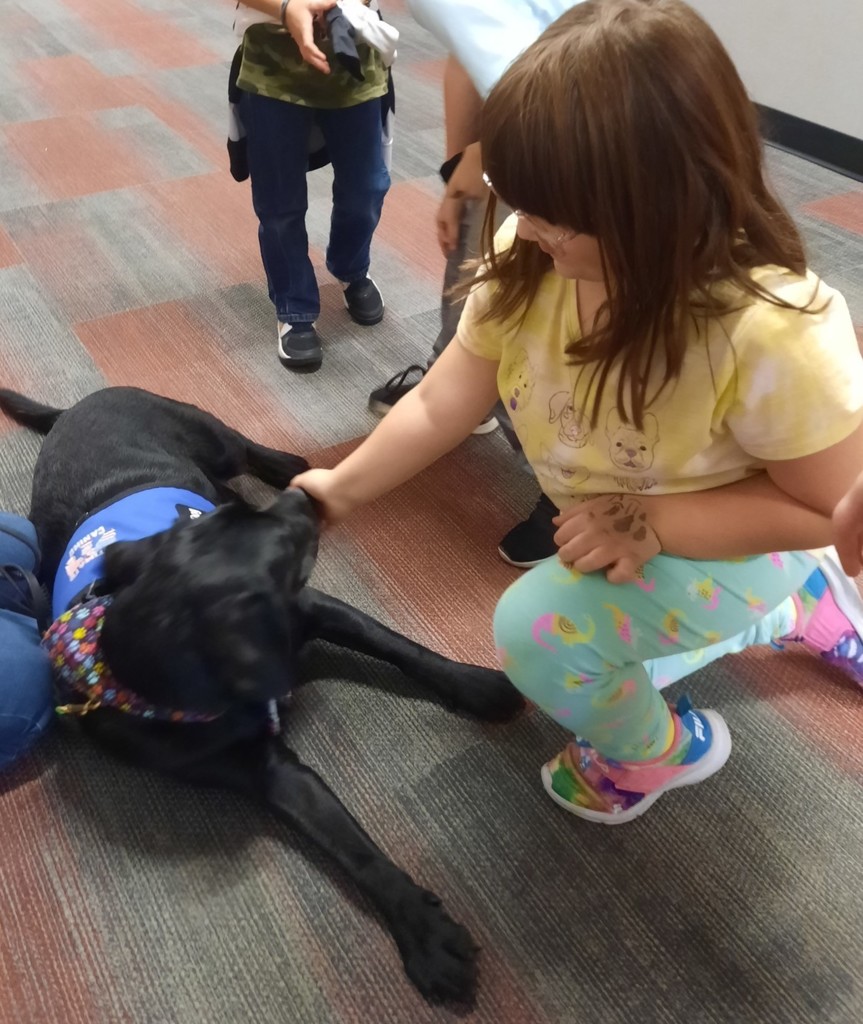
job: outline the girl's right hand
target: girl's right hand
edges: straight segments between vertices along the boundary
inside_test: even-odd
[[[290,486],[304,491],[322,505],[325,525],[330,526],[336,525],[346,518],[354,507],[343,495],[339,495],[335,486],[335,471],[330,469],[311,469],[293,478]]]

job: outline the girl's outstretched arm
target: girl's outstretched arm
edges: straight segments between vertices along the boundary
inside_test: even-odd
[[[332,470],[313,469],[295,478],[291,485],[304,489],[323,505],[327,522],[332,525],[345,518],[353,509],[386,493],[417,474],[466,438],[488,413],[497,398],[497,362],[473,355],[456,340],[450,344],[417,386],[401,398],[381,423],[358,448]]]

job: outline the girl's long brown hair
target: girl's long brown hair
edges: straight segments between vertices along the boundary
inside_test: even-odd
[[[719,294],[716,284],[728,281],[745,293],[789,306],[752,279],[751,268],[772,262],[803,276],[807,263],[798,230],[764,180],[762,147],[756,111],[725,48],[704,20],[681,0],[584,0],[562,16],[510,67],[490,94],[482,115],[481,142],[484,167],[496,193],[511,207],[599,239],[608,291],[607,311],[599,326],[566,348],[573,365],[592,366],[594,417],[612,366],[621,367],[616,397],[619,414],[642,427],[645,408],[681,371],[693,320],[719,315],[733,307],[726,288]],[[494,253],[494,196],[484,225],[487,262],[476,280],[496,283],[485,319],[506,320],[526,311],[553,262],[535,243],[518,239],[506,253]]]

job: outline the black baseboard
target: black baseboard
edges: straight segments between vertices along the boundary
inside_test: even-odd
[[[863,140],[774,109],[758,104],[757,108],[761,117],[763,134],[766,141],[777,148],[791,152],[837,172],[863,182]]]

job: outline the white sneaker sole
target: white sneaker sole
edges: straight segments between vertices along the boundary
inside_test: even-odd
[[[835,547],[830,547],[826,549],[819,567],[826,577],[832,595],[838,607],[850,622],[859,635],[863,638],[863,603],[855,581],[846,574],[842,568]]]
[[[499,424],[498,420],[494,416],[490,416],[487,420],[485,420],[472,430],[472,435],[484,435],[492,432],[498,428]]]
[[[590,821],[610,825],[624,824],[639,817],[665,793],[674,789],[702,782],[720,770],[728,760],[732,746],[731,736],[724,718],[714,711],[698,709],[698,714],[709,722],[713,739],[710,750],[707,755],[692,765],[688,771],[682,772],[664,786],[653,791],[627,810],[612,814],[579,807],[566,800],[553,790],[551,773],[545,764],[541,771],[543,786],[554,802],[572,814]]]
[[[509,557],[501,547],[498,547],[498,554],[502,561],[513,567],[521,569],[529,569],[537,566],[555,556],[553,555],[538,559],[525,561],[517,561]]]

